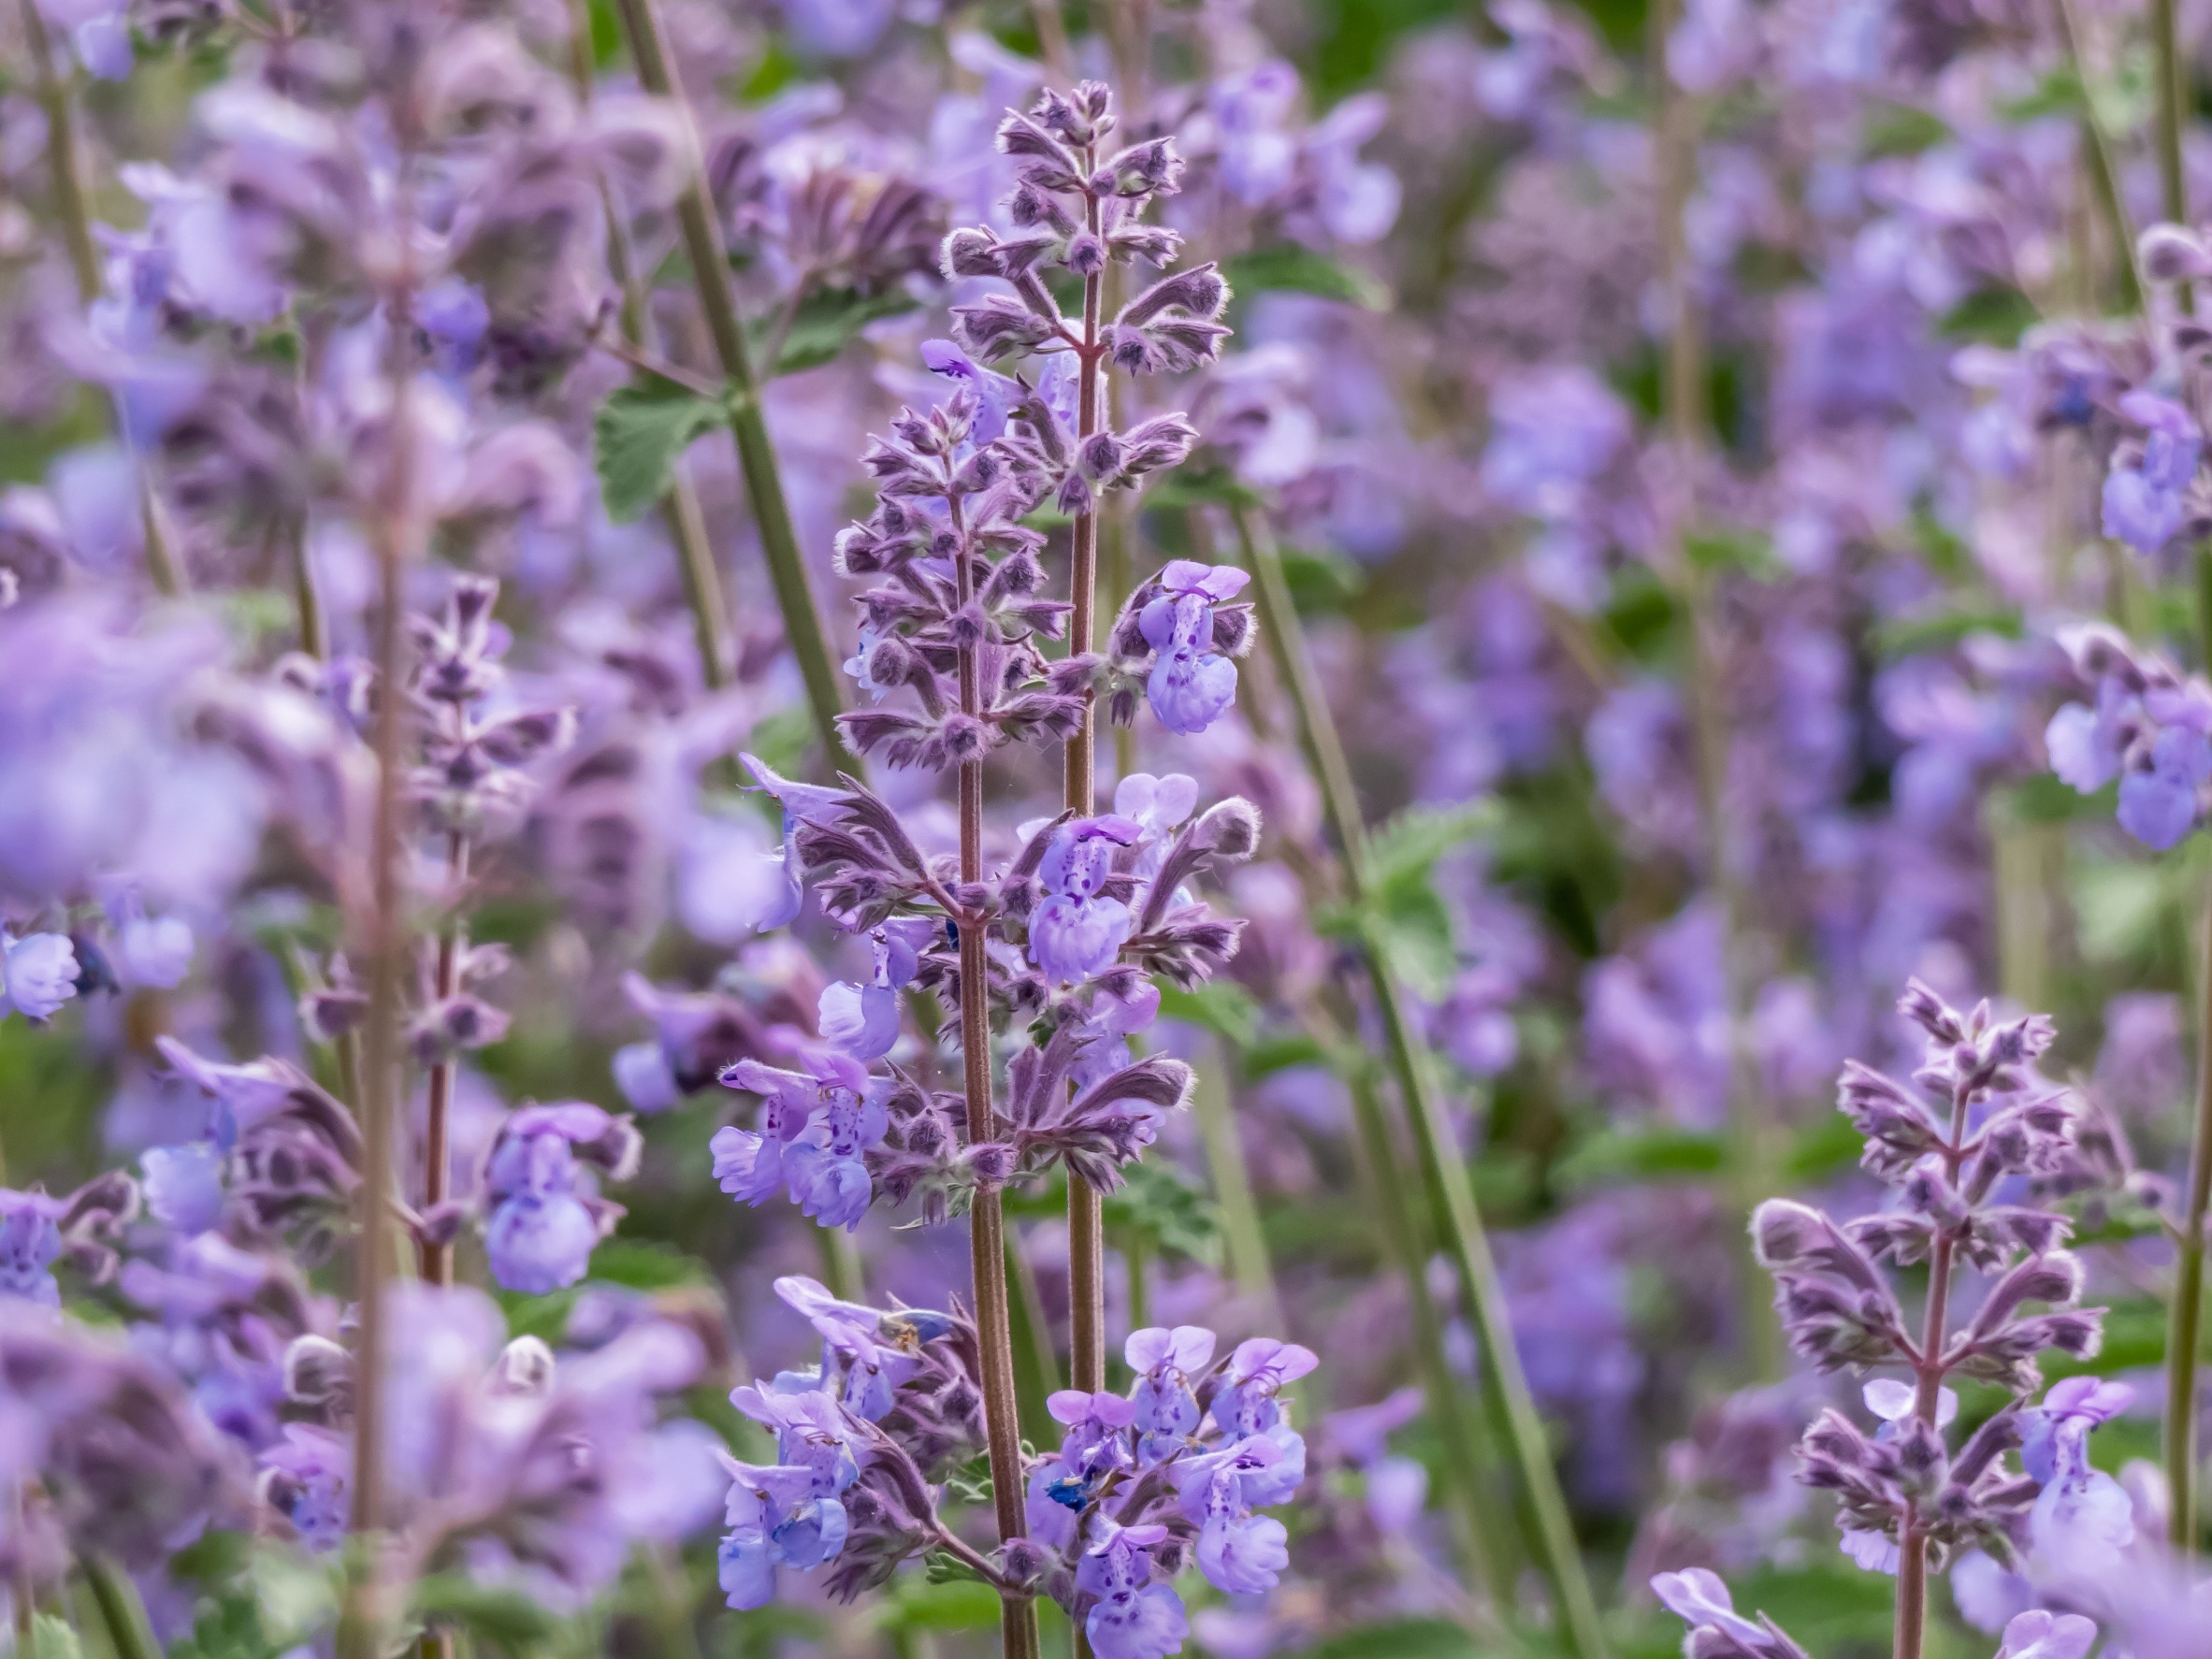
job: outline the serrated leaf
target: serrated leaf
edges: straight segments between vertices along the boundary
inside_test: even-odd
[[[652,508],[669,489],[675,461],[691,442],[726,418],[722,405],[663,381],[649,379],[614,390],[594,415],[594,458],[606,514],[616,524],[635,520]]]
[[[1442,854],[1496,826],[1500,815],[1495,801],[1480,800],[1446,807],[1415,806],[1401,812],[1372,830],[1369,839],[1369,863],[1373,880],[1382,886],[1407,874],[1424,874]]]
[[[932,1585],[943,1585],[965,1582],[982,1584],[986,1582],[973,1566],[944,1550],[928,1554],[925,1564],[925,1582]]]
[[[918,310],[920,302],[901,289],[870,296],[854,290],[831,289],[811,293],[796,309],[770,374],[777,376],[801,372],[832,361],[869,323]]]
[[[962,1503],[980,1506],[992,1503],[994,1489],[987,1453],[979,1453],[947,1475],[944,1489],[947,1496]]]
[[[1104,1224],[1110,1235],[1140,1235],[1156,1251],[1180,1256],[1207,1264],[1219,1259],[1221,1233],[1217,1208],[1202,1191],[1162,1161],[1135,1162],[1123,1169],[1124,1185],[1103,1201]]]
[[[1288,242],[1235,256],[1224,263],[1223,272],[1236,294],[1272,291],[1305,293],[1374,310],[1387,310],[1390,298],[1387,289],[1373,277],[1314,250]]]
[[[1374,932],[1395,974],[1423,997],[1435,1002],[1445,994],[1460,962],[1451,912],[1424,870],[1400,874],[1380,887],[1371,909]]]
[[[522,1592],[511,1588],[481,1584],[456,1573],[434,1574],[416,1582],[410,1609],[422,1620],[458,1626],[476,1638],[510,1654],[523,1654],[546,1642],[559,1631],[558,1617]]]

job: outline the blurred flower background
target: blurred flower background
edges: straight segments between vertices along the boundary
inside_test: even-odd
[[[40,1659],[480,1653],[1458,1659],[1458,1655],[2212,1659],[2200,1316],[2212,1169],[2212,4],[2145,0],[0,0],[0,1643]]]

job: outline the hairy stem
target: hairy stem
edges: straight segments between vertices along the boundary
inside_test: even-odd
[[[1071,1173],[1067,1187],[1072,1387],[1092,1392],[1105,1388],[1104,1225],[1100,1193]],[[1069,654],[1079,655],[1092,650],[1095,629],[1098,536],[1096,507],[1076,515],[1072,530]],[[1084,278],[1081,346],[1078,353],[1077,449],[1098,430],[1102,411],[1099,339],[1103,301],[1103,276],[1095,272]],[[1063,748],[1063,807],[1082,818],[1094,810],[1096,698],[1086,690],[1079,725]],[[1086,227],[1094,235],[1100,230],[1101,213],[1096,197],[1085,195]],[[1084,148],[1086,174],[1095,166],[1095,146]]]
[[[1001,1191],[990,1186],[977,1192],[971,1214],[971,1259],[987,1436],[996,1521],[1002,1544],[1025,1535],[1024,1493],[1006,1264],[1007,1243]],[[997,1138],[992,1095],[986,926],[982,917],[961,917],[958,926],[960,952],[959,996],[967,1139],[972,1143]],[[982,880],[982,761],[979,757],[962,762],[959,770],[960,867],[963,889]],[[1025,1595],[1002,1596],[1002,1638],[1005,1659],[1038,1659],[1034,1604]],[[974,558],[967,545],[959,499],[950,499],[952,527],[960,541],[955,553],[958,604],[963,611],[974,599]],[[981,710],[976,649],[967,645],[958,652],[961,709],[973,719]]]
[[[792,652],[798,663],[826,763],[832,772],[859,772],[836,721],[843,702],[831,653],[797,541],[746,338],[730,285],[728,257],[703,168],[703,158],[677,202],[679,224],[705,322],[725,382],[739,464]],[[642,85],[647,93],[673,103],[695,132],[688,106],[670,69],[666,42],[653,0],[620,0],[619,12]]]
[[[367,890],[354,897],[368,912],[356,919],[369,966],[369,1000],[361,1046],[364,1075],[357,1101],[363,1146],[356,1275],[355,1421],[350,1527],[363,1551],[349,1583],[339,1644],[342,1659],[369,1659],[382,1648],[377,1559],[383,1519],[385,1286],[393,1266],[393,1157],[405,947],[401,919],[405,900],[402,876],[403,740],[408,721],[404,616],[407,571],[419,530],[412,509],[412,379],[406,354],[412,336],[412,276],[403,272],[386,299],[388,331],[386,372],[392,394],[380,500],[370,529],[381,579],[375,652],[378,691],[373,739],[378,765]],[[398,223],[411,223],[412,210],[403,159]]]
[[[102,275],[82,171],[76,106],[70,83],[55,71],[52,45],[36,0],[20,0],[26,52],[33,62],[36,94],[46,118],[48,156],[54,211],[60,220],[80,302],[89,307],[102,293]],[[171,538],[166,519],[142,460],[137,467],[148,573],[158,592],[172,597],[187,591],[188,584]],[[127,429],[120,399],[111,405],[116,431],[135,454],[135,437]]]
[[[444,1202],[448,1194],[449,1118],[457,1070],[457,1057],[447,1057],[432,1067],[428,1076],[424,1156],[423,1208],[426,1212]],[[457,910],[440,932],[435,967],[435,995],[441,1003],[454,996],[458,988],[458,964],[468,946],[465,926]],[[453,1254],[451,1244],[424,1243],[419,1246],[419,1271],[424,1281],[441,1286],[452,1284]],[[455,832],[447,838],[448,877],[454,887],[456,905],[469,878],[470,846],[467,838]]]
[[[1554,1599],[1558,1637],[1575,1659],[1596,1659],[1605,1652],[1595,1602],[1542,1427],[1523,1372],[1505,1300],[1468,1176],[1436,1086],[1425,1042],[1410,1022],[1384,947],[1369,930],[1363,930],[1363,953],[1383,1027],[1388,1055],[1437,1214],[1437,1233],[1453,1264],[1480,1343],[1486,1405],[1519,1475],[1521,1524],[1532,1555],[1545,1575]],[[1241,555],[1254,576],[1260,625],[1295,709],[1342,864],[1348,898],[1356,910],[1370,898],[1366,833],[1341,743],[1314,671],[1273,540],[1253,507],[1241,504],[1232,510]]]

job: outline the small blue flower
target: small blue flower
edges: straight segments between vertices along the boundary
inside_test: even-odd
[[[2200,788],[2212,775],[2212,745],[2204,733],[2185,727],[2169,727],[2160,732],[2145,762],[2130,768],[2120,782],[2118,814],[2118,823],[2138,840],[2156,850],[2167,850],[2179,843],[2195,825],[2200,810]]]

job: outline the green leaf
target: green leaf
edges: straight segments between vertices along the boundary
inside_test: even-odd
[[[1832,1560],[1823,1554],[1793,1568],[1760,1568],[1728,1577],[1736,1607],[1747,1614],[1767,1613],[1812,1653],[1887,1650],[1894,1609],[1894,1582],[1885,1575],[1861,1570],[1838,1555]]]
[[[1411,874],[1424,876],[1442,854],[1496,827],[1500,817],[1496,804],[1484,799],[1447,807],[1411,807],[1395,815],[1370,832],[1369,861],[1373,879],[1381,886]]]
[[[1366,571],[1349,557],[1333,550],[1284,548],[1279,555],[1284,577],[1294,608],[1302,616],[1333,615],[1363,591],[1366,584]]]
[[[885,318],[918,310],[919,301],[898,288],[872,296],[855,290],[826,289],[809,294],[797,308],[769,375],[781,376],[803,371],[831,362],[867,325]]]
[[[31,1659],[81,1659],[81,1649],[76,1633],[65,1621],[51,1615],[40,1613],[35,1616],[29,1648]]]
[[[1686,535],[1683,541],[1684,554],[1693,565],[1708,572],[1738,571],[1761,579],[1771,578],[1783,570],[1770,538],[1760,534],[1718,530]]]
[[[1210,505],[1259,506],[1264,498],[1226,468],[1182,467],[1145,491],[1143,500],[1147,507],[1166,511]],[[1030,525],[1041,519],[1041,512],[1034,512],[1022,521]]]
[[[1410,1617],[1354,1626],[1305,1650],[1301,1659],[1473,1659],[1478,1651],[1466,1625],[1439,1617]]]
[[[1965,605],[1890,619],[1875,626],[1874,642],[1878,655],[1890,659],[1947,648],[1973,635],[1988,633],[2013,639],[2022,637],[2023,626],[2017,611],[1992,605]]]
[[[1105,1199],[1101,1209],[1108,1235],[1139,1235],[1154,1249],[1209,1264],[1220,1258],[1221,1232],[1216,1207],[1208,1198],[1164,1160],[1126,1165],[1124,1186]]]
[[[986,1584],[980,1574],[971,1565],[947,1551],[940,1550],[928,1554],[925,1563],[925,1581],[932,1585],[946,1585],[962,1583]]]
[[[1584,1139],[1557,1164],[1557,1178],[1571,1189],[1615,1181],[1704,1176],[1719,1172],[1728,1162],[1728,1145],[1720,1135],[1662,1126],[1601,1132]]]
[[[1288,242],[1235,256],[1224,263],[1223,273],[1236,294],[1268,291],[1299,292],[1350,304],[1370,310],[1387,310],[1391,296],[1377,279],[1318,252]]]
[[[989,1505],[993,1501],[993,1483],[987,1452],[980,1452],[948,1474],[944,1484],[947,1495],[961,1503],[978,1506]]]
[[[1296,1066],[1329,1064],[1331,1057],[1319,1041],[1308,1034],[1300,1032],[1263,1039],[1244,1046],[1238,1051],[1239,1067],[1245,1078],[1253,1081]]]
[[[1809,1184],[1829,1178],[1858,1163],[1866,1144],[1847,1117],[1840,1112],[1829,1112],[1797,1132],[1783,1158],[1782,1173],[1795,1185]]]
[[[647,379],[614,391],[594,416],[595,461],[607,515],[616,523],[632,521],[652,508],[669,489],[675,461],[693,440],[727,418],[721,405],[663,381]]]
[[[2048,1380],[2075,1375],[2108,1376],[2135,1369],[2162,1366],[2165,1357],[2168,1311],[2161,1302],[2141,1299],[2118,1302],[2107,1308],[2103,1320],[2104,1339],[2097,1353],[2088,1360],[2075,1360],[2052,1352],[2041,1356],[2038,1363]]]
[[[1000,1597],[990,1586],[962,1564],[952,1562],[963,1576],[917,1578],[910,1574],[897,1577],[879,1607],[878,1619],[883,1628],[904,1632],[996,1628],[1000,1619]]]
[[[1374,935],[1395,974],[1418,993],[1434,1002],[1446,992],[1459,964],[1458,949],[1451,913],[1424,869],[1399,873],[1378,888],[1371,912]]]
[[[1951,127],[1936,114],[1909,105],[1885,102],[1868,115],[1863,143],[1870,156],[1892,156],[1918,154],[1950,139],[1954,136]]]
[[[457,1573],[441,1573],[419,1580],[414,1589],[411,1610],[423,1621],[458,1626],[479,1640],[509,1654],[524,1654],[550,1640],[560,1629],[560,1621],[554,1613],[516,1589],[480,1584]]]
[[[1160,1016],[1211,1031],[1236,1049],[1244,1047],[1255,1041],[1260,1012],[1250,993],[1232,980],[1213,979],[1188,990],[1167,986],[1161,987]]]

